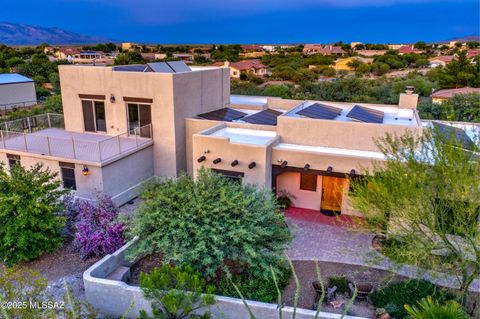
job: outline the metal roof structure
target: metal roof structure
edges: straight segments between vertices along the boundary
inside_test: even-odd
[[[438,130],[438,133],[445,134],[446,138],[451,138],[457,140],[465,149],[472,150],[476,149],[476,145],[463,129],[458,127],[448,125],[434,121],[432,121],[432,126],[433,124],[434,129]]]
[[[297,112],[297,114],[311,118],[318,119],[322,119],[331,120],[341,114],[342,110],[342,109],[322,104],[318,103],[315,103]]]
[[[367,123],[375,123],[379,124],[383,123],[384,113],[384,112],[377,110],[360,106],[361,105],[355,105],[345,117]]]
[[[193,71],[182,61],[168,61],[166,62],[153,62],[145,64],[138,64],[118,66],[114,66],[113,69],[115,71],[142,72],[146,72],[169,73],[175,73],[188,72]]]
[[[267,109],[262,111],[248,116],[244,118],[241,120],[252,124],[269,125],[273,125],[273,126],[277,125],[277,117],[284,113],[270,109]]]
[[[223,108],[221,109],[220,109],[197,115],[200,117],[209,120],[224,121],[228,122],[242,118],[246,116],[248,114],[229,108]]]
[[[0,85],[5,84],[21,83],[34,82],[33,80],[29,78],[19,74],[15,73],[7,73],[3,74],[0,74]]]

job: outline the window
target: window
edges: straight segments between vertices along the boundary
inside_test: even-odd
[[[84,122],[84,127],[85,131],[91,132],[95,132],[99,131],[106,132],[106,126],[105,105],[103,101],[82,100],[82,106]]]
[[[305,174],[301,173],[300,180],[300,188],[301,190],[316,191],[317,189],[317,175],[307,174]]]
[[[76,190],[75,169],[75,165],[72,163],[59,162],[63,184],[63,187],[66,188]]]
[[[235,183],[241,184],[242,182],[242,178],[244,177],[244,173],[242,172],[238,172],[225,170],[217,169],[212,169],[212,171],[221,175],[225,178]]]
[[[11,168],[15,165],[20,165],[20,157],[19,155],[7,154],[7,158],[10,169]]]
[[[141,104],[137,104],[127,103],[128,125],[130,134],[135,135],[139,135],[142,137],[146,137],[150,138],[150,127],[147,125],[151,124],[151,109],[150,105]]]

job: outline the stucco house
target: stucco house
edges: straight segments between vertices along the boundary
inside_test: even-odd
[[[0,111],[4,112],[17,107],[25,107],[35,105],[37,100],[34,81],[31,79],[16,73],[7,73],[5,74],[0,74]]]
[[[241,73],[252,74],[258,76],[263,76],[267,74],[267,67],[260,62],[260,60],[254,59],[249,60],[244,60],[236,62],[217,62],[213,64],[213,66],[224,67],[228,67],[230,70],[230,76],[234,78],[240,78]]]
[[[349,64],[351,62],[357,61],[363,63],[369,64],[373,63],[374,58],[367,58],[356,56],[353,57],[343,58],[336,60],[334,65],[333,68],[338,71],[342,70],[349,71],[354,71],[354,67],[353,69]]]
[[[431,94],[432,102],[435,103],[441,103],[451,98],[455,95],[460,94],[467,94],[476,93],[480,94],[480,88],[479,88],[463,87],[465,88],[460,88],[446,89],[438,90]]]

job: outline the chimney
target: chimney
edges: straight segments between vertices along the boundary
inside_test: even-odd
[[[417,108],[419,95],[418,94],[414,94],[414,87],[412,86],[409,86],[405,87],[405,93],[401,93],[399,97],[399,103],[398,107],[400,108],[409,109],[415,109]]]
[[[224,63],[224,67],[229,67],[230,66],[230,62],[229,61],[225,61]]]

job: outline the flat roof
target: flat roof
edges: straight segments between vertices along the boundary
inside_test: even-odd
[[[328,147],[316,146],[301,145],[297,144],[279,143],[273,148],[283,150],[302,151],[333,155],[364,158],[374,159],[381,160],[385,160],[386,158],[383,153],[379,152],[348,149]]]
[[[231,143],[237,143],[257,145],[266,145],[270,143],[277,135],[276,131],[255,130],[251,129],[235,128],[227,127],[218,130],[207,135],[213,136],[230,138],[229,139]]]
[[[4,74],[0,74],[0,85],[3,84],[21,83],[30,82],[34,82],[33,80],[29,78],[19,74],[15,73],[6,73]]]
[[[267,105],[267,97],[249,96],[235,95],[231,95],[230,98],[230,103],[233,104],[249,105],[262,106]]]
[[[349,122],[358,122],[358,121],[347,116],[356,105],[375,111],[379,111],[384,113],[383,119],[381,123],[372,123],[376,124],[401,125],[406,126],[418,126],[416,119],[414,110],[399,108],[393,105],[374,104],[354,103],[333,102],[325,101],[307,101],[285,113],[286,116],[304,118],[301,111],[315,104],[320,103],[324,105],[339,108],[341,109],[341,113],[332,119],[332,121]]]

